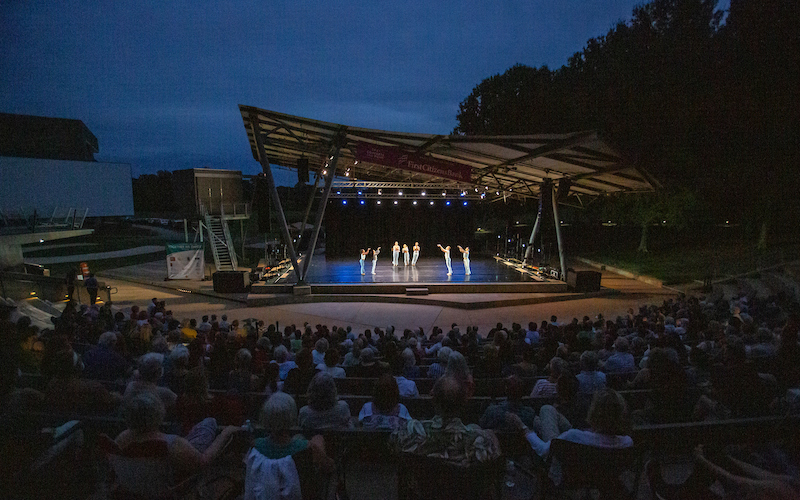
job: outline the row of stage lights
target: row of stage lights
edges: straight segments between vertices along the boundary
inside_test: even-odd
[[[341,198],[346,197],[362,197],[373,198],[383,196],[388,198],[397,197],[403,197],[406,199],[414,199],[425,198],[433,200],[438,196],[438,192],[429,196],[427,190],[422,190],[417,193],[405,193],[402,188],[397,191],[379,188],[376,191],[365,192],[364,188],[356,191],[336,189],[333,196]],[[446,198],[448,197],[453,198],[485,199],[487,192],[481,192],[476,187],[474,196],[469,190],[459,190],[454,193],[445,190],[441,192],[441,197]],[[499,190],[495,194],[500,195]]]
[[[391,203],[386,203],[395,206],[399,205],[399,200],[391,200]],[[360,199],[357,204],[362,206],[366,205],[366,200]],[[342,199],[341,202],[342,205],[348,205],[350,204],[347,199]],[[452,202],[451,200],[445,200],[444,203],[445,206],[451,206]],[[375,203],[378,207],[382,205],[383,200],[376,200]],[[468,201],[465,200],[460,202],[462,206],[468,206]],[[418,206],[418,200],[413,200],[411,205]],[[435,201],[429,201],[428,206],[435,206]]]

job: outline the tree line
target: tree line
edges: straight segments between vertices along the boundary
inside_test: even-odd
[[[800,148],[800,3],[795,0],[731,0],[729,10],[719,10],[717,0],[655,0],[635,8],[630,19],[616,24],[604,35],[591,39],[559,69],[535,68],[519,64],[478,84],[460,104],[454,134],[472,135],[553,133],[595,129],[630,162],[652,173],[662,185],[660,192],[646,196],[611,197],[594,205],[598,218],[613,213],[618,218],[646,226],[666,213],[678,224],[699,224],[733,219],[751,228],[754,237],[764,246],[770,232],[800,222],[798,197]]]

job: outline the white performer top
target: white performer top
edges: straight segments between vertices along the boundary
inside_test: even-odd
[[[463,248],[459,245],[458,248],[461,253],[464,260],[469,260],[469,247]]]
[[[420,247],[418,243],[415,243],[414,248],[413,246],[413,250],[414,252],[418,252],[420,251]]]
[[[444,247],[441,246],[441,244],[436,245],[443,251],[446,261],[450,259],[450,246]]]
[[[380,248],[382,247],[379,247],[374,250],[373,251],[373,259],[375,262],[378,258],[378,254],[380,253]]]
[[[409,251],[408,247],[405,243],[402,248],[402,252],[405,254],[407,254]]]

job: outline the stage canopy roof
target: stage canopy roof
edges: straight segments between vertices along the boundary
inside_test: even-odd
[[[513,197],[538,197],[541,185],[547,177],[557,183],[567,178],[571,185],[570,194],[580,197],[622,192],[651,191],[655,183],[645,171],[630,164],[598,138],[596,131],[515,136],[469,136],[402,133],[361,128],[326,122],[239,105],[254,159],[260,158],[253,131],[262,132],[264,152],[270,163],[289,168],[297,168],[298,160],[307,159],[310,172],[326,169],[337,141],[341,146],[337,168],[338,186],[364,188],[457,189],[492,200]]]

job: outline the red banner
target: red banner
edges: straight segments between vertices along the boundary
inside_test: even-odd
[[[470,166],[437,159],[420,154],[403,152],[400,148],[380,146],[366,143],[359,143],[356,148],[355,156],[357,160],[426,174],[464,182],[471,182],[471,170]]]

